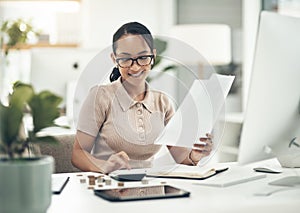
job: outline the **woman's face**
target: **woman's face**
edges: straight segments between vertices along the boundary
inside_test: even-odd
[[[139,58],[138,61],[134,61],[132,65],[122,66],[122,67],[118,65],[120,73],[122,77],[122,80],[126,80],[130,84],[136,85],[140,84],[144,82],[151,68],[152,61],[154,60],[150,58],[149,55],[155,55],[155,50],[151,51],[150,47],[149,47],[144,39],[141,35],[134,35],[128,34],[130,35],[125,35],[120,38],[117,42],[116,47],[116,54],[112,57],[116,65],[119,59],[119,64],[127,64],[131,62],[130,58],[135,59]],[[146,61],[150,62],[150,59],[151,63],[143,66],[139,65],[138,63],[142,64]]]

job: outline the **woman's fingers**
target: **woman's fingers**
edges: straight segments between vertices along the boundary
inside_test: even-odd
[[[130,159],[128,155],[123,151],[120,152],[112,155],[111,156],[107,161],[108,165],[108,171],[112,171],[123,168],[130,169],[131,169],[129,162]]]
[[[206,133],[207,138],[208,138],[212,139],[213,137],[213,135],[209,133]]]
[[[126,152],[122,151],[116,154],[116,155],[128,162],[130,159]]]
[[[207,144],[194,144],[194,148],[193,149],[197,150],[195,151],[206,152],[211,152],[212,150],[212,143],[210,142],[205,143]]]
[[[213,144],[212,139],[212,135],[208,133],[205,135],[208,137],[203,137],[199,138],[200,143],[195,143],[194,146],[194,150],[202,153],[205,152],[207,152],[209,154],[212,150]]]
[[[123,151],[120,152],[116,154],[120,157],[120,160],[121,158],[123,164],[122,164],[125,168],[130,169],[131,169],[130,164],[129,166],[129,161],[130,159],[128,155]]]
[[[115,159],[120,166],[122,166],[119,168],[124,168],[131,169],[130,164],[129,166],[129,161],[130,159],[128,155],[123,151],[120,152],[114,155],[116,157]]]
[[[206,136],[208,137],[201,137],[199,140],[203,142],[210,141],[212,141],[213,138],[212,135],[207,133]]]
[[[212,140],[208,138],[200,138],[199,141],[200,139],[200,143],[196,143],[195,142],[194,147],[199,150],[210,151],[212,150],[213,144]]]
[[[211,151],[212,151],[213,147],[212,135],[208,133],[205,135],[208,137],[203,137],[199,138],[199,141],[201,142],[195,143],[190,155],[193,161],[198,162],[202,158],[206,156],[210,155]]]

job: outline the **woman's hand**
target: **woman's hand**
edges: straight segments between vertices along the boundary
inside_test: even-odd
[[[200,138],[199,141],[202,143],[196,143],[195,142],[194,147],[189,154],[189,158],[195,166],[203,157],[205,157],[211,154],[213,144],[212,139],[212,135],[207,133],[206,135],[207,137]]]
[[[128,169],[132,169],[131,168],[129,164],[129,159],[130,161],[128,154],[123,151],[120,152],[112,155],[111,155],[104,165],[104,171],[105,173],[109,173],[116,170],[124,168]]]

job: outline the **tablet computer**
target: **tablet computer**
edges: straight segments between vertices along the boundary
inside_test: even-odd
[[[184,197],[188,197],[190,196],[190,192],[168,185],[155,185],[157,186],[135,187],[118,188],[112,189],[98,189],[94,190],[95,195],[110,201],[126,201],[141,200],[156,199],[173,198]]]

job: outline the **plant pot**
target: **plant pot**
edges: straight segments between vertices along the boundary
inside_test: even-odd
[[[51,186],[51,177],[54,167],[54,159],[50,156],[42,156],[42,157],[18,159],[14,160],[0,159],[0,213],[39,213],[46,212],[51,202],[52,193]]]

